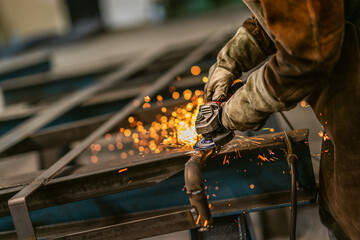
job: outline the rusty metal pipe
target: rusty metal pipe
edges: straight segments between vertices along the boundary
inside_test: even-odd
[[[210,157],[213,156],[214,150],[212,149],[205,151],[201,151],[197,154],[194,154],[185,165],[184,175],[185,177],[185,184],[188,196],[189,196],[190,204],[197,209],[198,214],[198,218],[197,223],[201,226],[199,231],[208,231],[213,223],[209,207],[202,182],[202,171]]]

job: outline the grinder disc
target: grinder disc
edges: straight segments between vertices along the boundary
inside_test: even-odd
[[[193,147],[196,150],[207,150],[215,147],[215,144],[212,139],[208,140],[204,139],[206,138],[201,138],[198,142],[197,141]]]

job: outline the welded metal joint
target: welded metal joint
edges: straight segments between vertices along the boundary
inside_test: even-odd
[[[289,165],[290,167],[290,164],[294,161],[298,159],[297,155],[293,153],[292,147],[292,143],[289,137],[286,132],[285,130],[284,132],[284,140],[286,147],[286,158]]]
[[[198,213],[195,222],[197,227],[201,227],[197,230],[202,231],[208,231],[212,226],[213,222],[202,182],[202,171],[205,166],[207,162],[213,155],[215,151],[211,149],[207,151],[201,151],[198,153],[193,155],[185,165],[184,175],[185,179],[185,184],[190,203],[194,210]]]

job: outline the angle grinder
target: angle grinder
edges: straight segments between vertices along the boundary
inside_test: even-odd
[[[232,140],[235,135],[234,131],[226,129],[221,122],[221,115],[222,111],[221,102],[215,101],[210,101],[199,107],[199,111],[195,122],[195,126],[197,133],[202,135],[202,138],[195,144],[193,148],[200,151],[207,150],[220,147],[226,144]],[[228,100],[239,88],[243,86],[243,83],[240,81],[235,83],[229,88],[227,97],[223,102]]]

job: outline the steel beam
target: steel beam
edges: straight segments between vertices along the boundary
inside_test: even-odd
[[[190,156],[184,151],[170,155],[166,154],[155,158],[139,159],[129,164],[122,164],[118,162],[107,162],[97,165],[84,166],[69,174],[48,181],[28,199],[27,205],[29,209],[38,208],[44,208],[61,204],[70,201],[85,199],[120,191],[128,191],[132,189],[140,189],[138,193],[145,191],[143,197],[151,201],[152,197],[150,192],[154,192],[156,188],[152,190],[143,186],[157,186],[168,181],[169,176],[178,176],[172,182],[176,184],[176,194],[168,193],[173,197],[186,199],[186,194],[177,188],[182,185],[181,180],[183,176],[174,173],[182,170],[186,161]],[[235,139],[225,147],[210,161],[206,170],[216,169],[217,177],[204,173],[210,185],[215,184],[215,180],[222,181],[222,188],[227,187],[233,183],[235,188],[225,189],[223,193],[237,191],[240,187],[242,195],[247,191],[241,187],[244,182],[224,182],[221,176],[223,170],[228,169],[226,174],[240,169],[239,176],[245,181],[249,181],[241,170],[245,167],[249,174],[255,174],[251,181],[261,193],[263,188],[281,189],[286,176],[281,174],[282,168],[288,168],[285,155],[281,157],[281,148],[285,148],[282,132],[260,136]],[[240,197],[222,199],[220,192],[218,196],[219,200],[214,199],[209,202],[213,205],[212,213],[214,217],[270,208],[288,206],[290,199],[290,191],[270,192]],[[315,183],[312,173],[310,156],[306,144],[307,130],[295,130],[287,133],[294,143],[294,151],[299,157],[299,183],[300,187],[298,199],[300,204],[312,202],[316,197]],[[89,228],[79,222],[78,228],[73,227],[78,223],[61,224],[62,234],[68,235],[75,232],[94,233],[88,229],[95,229],[105,227],[105,225],[96,224]],[[269,149],[274,152],[279,159],[272,163],[270,161],[263,169],[250,160],[260,154],[267,153]],[[36,231],[41,236],[53,236],[54,233],[59,232],[60,226],[51,226],[44,228],[37,225]],[[8,196],[19,188],[15,187],[2,190],[1,203],[2,214],[9,214],[3,197]],[[163,206],[167,211],[174,212],[185,210],[189,207],[186,202],[176,200],[179,207],[172,210]],[[273,182],[263,182],[264,170],[267,174],[271,174],[270,168],[273,168],[278,175],[272,178]],[[225,158],[234,159],[232,164],[228,167],[219,163]],[[111,234],[111,226],[119,223],[119,219],[107,223],[106,227]],[[151,217],[156,217],[162,214],[157,209]],[[132,201],[139,201],[136,205],[143,203],[144,200],[137,199]],[[119,174],[118,169],[129,169]],[[143,214],[134,212],[134,216],[138,217]],[[125,200],[128,195],[121,198],[116,202]],[[239,153],[243,156],[235,160],[235,158]],[[169,189],[166,184],[160,189]],[[266,184],[277,185],[281,188],[266,185]],[[216,162],[222,165],[221,170]],[[257,182],[256,178],[263,179]],[[164,191],[163,197],[167,196]],[[120,210],[127,205],[123,205]]]
[[[196,227],[196,223],[193,218],[190,210],[183,210],[183,211],[168,213],[170,214],[159,215],[151,217],[128,222],[97,228],[73,234],[51,238],[48,239],[70,240],[85,239],[83,238],[96,240],[101,239],[112,239],[133,240],[160,235],[168,233],[191,229]]]
[[[144,157],[129,159],[130,164],[117,161],[112,161],[101,163],[94,165],[87,165],[82,167],[70,166],[64,169],[57,178],[52,179],[44,183],[42,188],[35,192],[27,201],[29,210],[49,207],[59,204],[110,194],[116,192],[123,191],[155,184],[183,170],[186,162],[190,157],[189,152],[184,150],[173,154],[165,153],[153,156],[149,155]],[[218,154],[216,158],[221,159],[228,155],[231,156],[236,155],[238,151],[246,158],[257,153],[263,149],[285,147],[281,133],[262,135],[254,137],[250,137],[235,139],[222,149]],[[9,214],[7,203],[8,198],[19,191],[19,184],[23,185],[32,183],[32,176],[22,182],[18,182],[14,184],[10,183],[2,186],[3,190],[0,190],[0,216],[5,216]],[[289,136],[295,144],[306,142],[307,130],[297,130],[288,132]],[[306,186],[311,186],[311,178],[303,177],[298,181]],[[126,168],[129,170],[119,174],[116,171]],[[134,180],[131,185],[127,184],[130,180]]]
[[[111,238],[114,231],[119,232],[128,237],[139,236],[131,230],[135,228],[144,229],[149,226],[149,219],[156,221],[165,216],[170,217],[157,226],[153,226],[152,231],[142,231],[141,238],[149,237],[183,230],[188,230],[197,227],[195,222],[191,221],[188,214],[191,214],[190,205],[162,210],[158,210],[140,213],[131,214],[127,214],[120,216],[104,218],[82,221],[36,227],[37,237],[45,239],[73,239],[77,239],[81,237],[87,239],[95,234],[101,234],[101,236],[108,239]],[[211,202],[213,209],[211,212],[215,218],[223,216],[234,215],[272,208],[286,207],[290,201],[290,191],[285,191],[276,193],[253,196],[216,201]],[[315,201],[316,192],[302,189],[298,191],[299,197],[298,204],[308,204]],[[17,239],[15,231],[4,233],[0,233],[0,237],[8,240]],[[194,223],[188,225],[182,223]],[[186,216],[182,215],[186,212]]]

